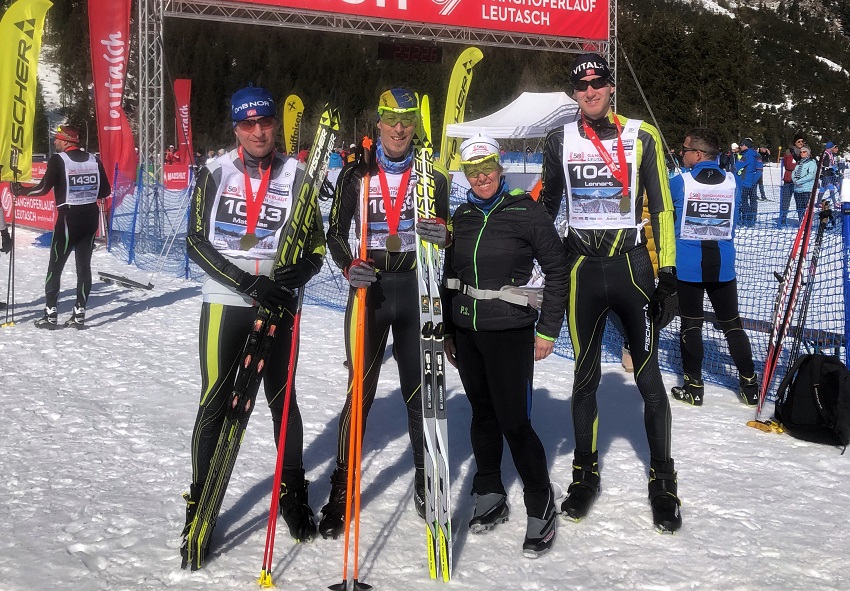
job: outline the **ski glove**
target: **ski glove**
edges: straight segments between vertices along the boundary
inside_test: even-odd
[[[289,288],[274,281],[268,277],[263,275],[255,276],[244,272],[239,281],[237,289],[239,292],[252,298],[263,307],[271,311],[277,311],[290,299],[294,296],[294,292]]]
[[[430,219],[422,219],[416,225],[416,233],[425,241],[434,244],[440,248],[444,248],[451,244],[451,234],[447,228],[445,220],[438,218],[432,218]]]
[[[357,288],[366,288],[377,281],[377,272],[374,266],[374,261],[371,259],[365,261],[357,257],[344,272],[346,278],[352,287]]]
[[[321,268],[322,264],[322,256],[316,253],[313,253],[298,260],[295,264],[283,266],[276,269],[274,273],[274,279],[276,283],[283,286],[288,289],[293,290],[300,288],[307,284],[311,278],[317,274]]]
[[[4,228],[0,233],[0,238],[2,238],[2,242],[0,242],[0,252],[5,253],[9,253],[12,249],[13,245],[11,237],[8,228]]]
[[[658,284],[650,299],[650,311],[653,320],[659,329],[667,326],[678,313],[677,280],[675,273],[670,271],[659,270],[658,277]]]

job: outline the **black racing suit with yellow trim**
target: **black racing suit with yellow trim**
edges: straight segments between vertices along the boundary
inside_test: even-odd
[[[209,240],[211,225],[215,223],[214,203],[222,177],[222,167],[201,168],[193,195],[187,239],[187,248],[190,259],[201,267],[211,279],[225,288],[222,294],[205,295],[199,324],[199,350],[202,385],[200,404],[192,436],[193,498],[202,490],[225,416],[225,406],[234,383],[243,346],[257,316],[257,304],[235,291],[241,276],[246,272],[218,250]],[[278,443],[288,371],[292,330],[296,301],[294,297],[286,306],[264,369],[263,386],[273,421],[275,442]],[[300,471],[302,467],[303,428],[294,384],[291,392],[284,457],[284,471]],[[247,169],[251,178],[261,179],[258,163],[266,169],[273,158],[272,175],[284,165],[285,157],[273,153],[260,161],[245,153],[245,168],[233,151],[220,158],[233,158],[233,165],[240,171]],[[302,255],[312,257],[314,264],[320,265],[325,252],[324,234],[320,218],[316,216]],[[303,171],[299,166],[295,177],[293,194],[297,196],[297,190],[303,178]]]
[[[629,228],[588,230],[569,227],[563,241],[567,254],[571,278],[567,310],[567,318],[575,359],[572,411],[576,440],[576,455],[596,454],[597,447],[598,413],[596,392],[601,379],[601,343],[608,313],[614,311],[622,322],[631,347],[636,383],[644,401],[644,421],[652,459],[663,462],[671,458],[671,414],[658,363],[658,332],[649,309],[649,300],[655,288],[653,270],[640,217],[646,198],[660,267],[675,267],[675,243],[673,205],[667,179],[667,170],[659,132],[645,121],[640,126],[637,137],[637,186],[629,188],[638,195],[635,206],[635,225]],[[541,199],[553,219],[558,215],[566,186],[563,158],[564,127],[552,131],[547,135],[544,152]],[[618,132],[611,112],[604,118],[588,121],[601,140],[616,138]],[[586,138],[581,121],[567,124],[577,126],[581,137]],[[626,118],[620,117],[621,125],[625,127]]]
[[[408,432],[412,446],[415,467],[421,470],[424,465],[422,414],[420,391],[421,382],[420,357],[420,329],[415,251],[392,252],[382,249],[369,249],[368,258],[374,260],[379,279],[367,289],[364,347],[365,369],[363,395],[363,431],[374,399],[390,328],[393,333],[393,354],[398,366],[401,394],[406,405],[408,420]],[[364,165],[358,162],[345,166],[338,179],[327,232],[328,250],[339,269],[347,269],[355,258],[349,240],[351,225],[359,211],[360,197]],[[350,422],[351,416],[353,367],[352,358],[356,321],[356,289],[351,287],[345,313],[345,347],[349,370],[347,396],[339,421],[337,456],[337,467],[344,471],[347,467]],[[434,169],[436,208],[437,217],[447,220],[449,213],[449,192],[451,185],[449,173],[435,163]],[[369,172],[373,177],[378,174],[378,166],[374,159]],[[392,429],[384,425],[382,437],[394,436]],[[412,179],[409,191],[414,191]]]

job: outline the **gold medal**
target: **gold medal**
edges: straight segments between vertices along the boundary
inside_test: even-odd
[[[255,233],[246,233],[240,240],[240,245],[241,249],[247,251],[251,249],[258,244],[259,240]]]
[[[630,195],[626,194],[621,197],[620,202],[620,213],[623,215],[628,214],[631,210],[631,204]]]
[[[385,246],[386,250],[390,252],[399,252],[402,247],[402,241],[401,237],[397,234],[391,234],[387,236]]]

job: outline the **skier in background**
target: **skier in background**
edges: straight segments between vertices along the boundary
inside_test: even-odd
[[[91,262],[100,214],[97,200],[108,197],[111,192],[110,183],[102,163],[98,157],[80,149],[80,130],[75,125],[63,124],[58,127],[54,135],[54,147],[56,152],[48,161],[46,172],[39,184],[28,189],[13,183],[13,194],[20,196],[42,196],[53,190],[57,214],[51,245],[45,288],[45,310],[43,316],[34,322],[38,328],[57,329],[59,295],[61,275],[72,250],[75,256],[77,276],[76,299],[72,314],[64,326],[84,329],[86,308],[92,282]]]
[[[263,373],[263,387],[272,415],[276,446],[281,426],[292,333],[291,329],[296,305],[295,290],[302,287],[320,270],[325,250],[323,230],[319,211],[299,262],[278,268],[270,278],[278,243],[304,175],[296,160],[274,152],[274,141],[279,126],[273,97],[266,89],[250,86],[233,93],[231,101],[232,124],[238,147],[202,167],[193,196],[187,240],[188,256],[205,271],[199,333],[199,347],[202,382],[200,404],[192,436],[192,483],[186,496],[186,523],[181,553],[186,557],[186,541],[203,489],[225,416],[244,345],[257,316],[258,306],[283,312]],[[315,537],[316,525],[309,501],[302,460],[303,426],[294,386],[291,392],[280,495],[280,511],[294,539],[306,542]]]
[[[361,159],[346,166],[339,175],[329,219],[327,239],[331,255],[351,285],[345,316],[345,348],[349,374],[347,396],[339,421],[336,467],[331,477],[331,489],[328,502],[323,508],[319,530],[323,537],[337,537],[344,531],[353,373],[352,354],[355,314],[355,296],[358,288],[368,288],[366,297],[365,360],[362,417],[365,432],[366,419],[375,397],[380,370],[390,330],[393,334],[393,355],[398,365],[401,395],[407,408],[408,430],[413,450],[415,473],[414,501],[417,512],[424,518],[425,511],[423,431],[421,399],[419,300],[416,264],[414,217],[415,212],[414,193],[417,179],[413,171],[413,137],[419,118],[419,100],[412,91],[402,88],[392,88],[379,97],[377,129],[379,137],[372,151],[361,155]],[[352,221],[361,219],[360,200],[362,180],[366,173],[370,174],[368,224],[368,255],[365,261],[356,257],[348,242]],[[448,173],[435,163],[436,213],[443,221],[448,218],[450,181]]]
[[[704,388],[701,373],[703,357],[702,325],[704,321],[703,296],[708,295],[717,317],[717,325],[727,340],[730,352],[739,373],[739,398],[747,405],[757,405],[759,388],[750,343],[739,316],[735,261],[734,232],[736,204],[740,199],[741,178],[722,170],[717,163],[721,143],[716,133],[704,128],[694,128],[688,132],[683,143],[683,160],[689,171],[671,180],[670,187],[676,214],[676,261],[680,312],[681,316],[680,341],[685,384],[672,388],[672,394],[675,399],[697,406],[703,405]]]
[[[615,115],[611,107],[615,83],[607,62],[597,53],[579,55],[570,66],[570,80],[580,112],[579,119],[549,132],[545,143],[541,198],[551,216],[555,220],[566,189],[568,225],[563,239],[571,276],[567,315],[576,360],[572,402],[572,415],[576,440],[572,483],[562,507],[566,517],[578,521],[588,514],[601,489],[597,447],[598,413],[596,394],[601,377],[601,339],[607,313],[612,310],[619,316],[628,335],[635,369],[635,380],[644,402],[644,420],[650,451],[649,493],[655,526],[660,531],[676,531],[681,525],[676,473],[671,452],[671,411],[658,363],[658,330],[675,316],[676,275],[672,201],[670,197],[665,156],[658,131],[647,123]],[[644,199],[648,199],[659,264],[658,282],[656,287],[641,214]]]

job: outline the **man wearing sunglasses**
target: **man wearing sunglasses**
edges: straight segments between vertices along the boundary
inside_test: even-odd
[[[193,196],[187,240],[188,256],[206,272],[200,322],[200,361],[203,384],[200,405],[192,437],[193,480],[188,494],[184,543],[203,488],[225,415],[224,407],[232,389],[241,350],[257,316],[257,306],[282,311],[282,318],[270,351],[262,383],[272,415],[276,445],[281,424],[297,289],[302,288],[321,268],[325,247],[322,223],[318,209],[300,261],[272,271],[279,242],[305,173],[296,160],[276,152],[273,145],[279,127],[274,99],[266,89],[249,86],[234,93],[231,100],[232,123],[237,147],[201,168]],[[313,539],[317,527],[308,500],[302,457],[302,422],[294,387],[291,393],[280,496],[280,511],[294,539],[307,542]]]
[[[57,215],[51,245],[45,288],[45,308],[43,316],[34,322],[38,328],[49,329],[57,328],[60,280],[65,265],[73,250],[76,261],[77,281],[76,300],[71,317],[64,326],[80,329],[85,328],[85,313],[92,282],[91,261],[100,216],[97,200],[108,197],[111,192],[109,180],[102,163],[98,157],[80,149],[80,129],[73,125],[63,124],[58,127],[54,135],[55,154],[49,158],[45,174],[39,184],[28,188],[13,184],[13,192],[19,196],[42,196],[52,190],[56,204]]]
[[[416,175],[413,169],[414,152],[412,142],[419,118],[419,101],[416,94],[406,88],[393,88],[380,95],[376,123],[378,138],[372,150],[365,150],[359,161],[346,166],[339,175],[329,219],[328,244],[331,255],[351,285],[345,316],[345,345],[349,368],[348,393],[339,421],[336,468],[331,477],[331,489],[328,503],[323,508],[319,530],[323,537],[336,537],[343,533],[345,516],[348,448],[352,397],[352,338],[356,319],[354,312],[355,295],[358,288],[366,287],[365,372],[362,416],[364,426],[375,397],[380,370],[390,329],[393,335],[393,356],[398,365],[401,394],[407,409],[407,427],[412,446],[415,471],[414,505],[420,516],[425,516],[423,431],[420,391],[420,331],[414,224]],[[365,174],[369,174],[368,235],[356,237],[367,242],[367,261],[354,255],[349,239],[352,221],[356,219],[359,233],[361,190]],[[448,219],[450,179],[444,168],[434,164],[436,211],[441,221]]]
[[[572,482],[561,508],[567,518],[579,521],[587,515],[599,493],[600,483],[597,442],[598,420],[596,393],[602,375],[600,362],[602,335],[609,311],[614,311],[621,320],[631,347],[635,379],[644,402],[644,420],[650,451],[649,493],[656,530],[672,533],[681,526],[674,461],[671,456],[671,413],[658,363],[658,331],[675,315],[676,274],[673,212],[664,153],[658,130],[645,122],[616,115],[611,107],[615,81],[606,61],[596,53],[579,55],[570,66],[570,80],[580,112],[577,120],[550,132],[545,143],[541,198],[554,220],[566,192],[568,223],[563,240],[571,273],[567,315],[575,358],[572,412],[576,441]],[[642,217],[644,198],[647,202],[657,252],[659,271],[656,287]]]

